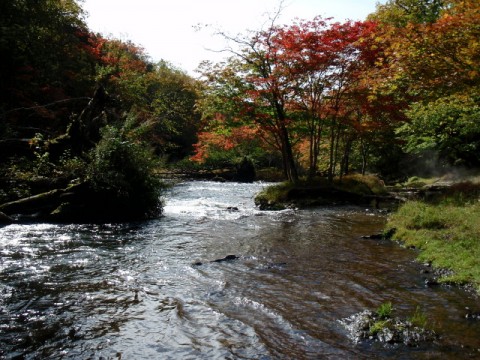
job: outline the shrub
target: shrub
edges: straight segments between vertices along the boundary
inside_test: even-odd
[[[102,138],[92,153],[92,159],[88,171],[89,179],[100,206],[116,218],[141,218],[154,216],[160,211],[161,205],[160,198],[161,184],[155,173],[155,163],[151,152],[144,144],[135,142],[127,138],[122,131],[108,125],[102,132]]]

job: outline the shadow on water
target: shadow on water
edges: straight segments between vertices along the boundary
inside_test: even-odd
[[[298,211],[260,212],[253,205],[253,195],[265,185],[203,182],[188,182],[174,186],[166,197],[165,215],[160,219],[143,223],[120,225],[12,225],[0,229],[0,358],[53,359],[124,358],[200,359],[350,359],[393,358],[444,359],[479,358],[480,320],[465,319],[466,308],[479,309],[478,298],[457,288],[425,286],[425,269],[414,261],[415,253],[388,241],[365,239],[360,237],[380,232],[385,222],[385,215],[357,207],[325,208]],[[415,347],[374,343],[354,343],[338,320],[366,309],[374,309],[386,301],[392,301],[398,316],[410,316],[419,306],[428,317],[431,326],[440,336],[438,340]],[[234,253],[238,258],[227,261],[213,262]]]

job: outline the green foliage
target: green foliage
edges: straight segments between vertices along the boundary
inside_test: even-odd
[[[31,195],[31,190],[27,183],[27,181],[33,177],[32,169],[32,165],[30,161],[23,157],[11,159],[0,165],[0,203],[16,200],[23,197],[27,197]]]
[[[148,132],[144,132],[142,138],[153,145],[157,154],[170,155],[176,160],[180,159],[190,154],[192,150],[199,124],[199,115],[196,110],[197,91],[195,81],[182,71],[164,61],[154,64],[148,60],[142,49],[129,42],[125,43],[118,40],[107,41],[104,51],[107,58],[118,58],[118,60],[97,67],[98,76],[107,84],[107,90],[119,97],[122,101],[121,105],[124,111],[135,114],[138,121],[148,125]]]
[[[35,175],[40,176],[46,176],[50,175],[54,167],[54,165],[50,162],[49,153],[47,152],[42,153],[36,152],[35,151],[34,171]]]
[[[428,319],[426,314],[422,312],[419,306],[417,306],[414,313],[404,321],[398,318],[394,318],[392,315],[393,311],[393,306],[391,302],[385,302],[380,305],[372,319],[369,325],[369,334],[372,336],[379,334],[386,330],[393,332],[398,334],[407,328],[415,327],[414,328],[421,332],[426,330],[428,323]]]
[[[432,184],[439,179],[435,178],[424,178],[417,176],[413,176],[409,178],[408,178],[406,182],[402,185],[410,188],[421,188],[427,185],[431,185]]]
[[[240,155],[234,148],[226,150],[212,145],[208,146],[209,150],[208,155],[203,162],[204,167],[207,168],[217,169],[228,168],[233,167],[237,161]]]
[[[40,0],[36,1],[28,0],[16,0],[14,1],[2,1],[0,5],[0,51],[2,58],[2,70],[0,74],[0,107],[7,109],[14,107],[44,104],[64,98],[66,94],[73,97],[82,96],[91,84],[93,79],[93,65],[89,56],[83,49],[83,43],[82,34],[86,33],[86,26],[83,20],[83,12],[79,5],[73,0]],[[51,117],[50,109],[36,109],[37,115]]]
[[[384,303],[383,303],[377,308],[376,313],[379,318],[383,320],[389,319],[391,317],[393,310],[393,306],[391,302],[386,302]]]
[[[78,179],[86,177],[86,171],[87,165],[85,160],[77,156],[72,157],[68,149],[60,158],[57,166],[56,167],[55,171],[62,176],[72,179]]]
[[[264,197],[269,201],[276,201],[274,202],[287,200],[288,192],[295,187],[292,183],[288,182],[284,182],[282,183],[266,187],[258,196],[262,196]]]
[[[441,213],[440,215],[436,208],[428,206],[424,204],[419,204],[419,207],[416,212],[411,218],[408,224],[406,225],[408,229],[415,230],[425,229],[434,230],[439,230],[448,228],[448,219],[444,218]]]
[[[160,197],[161,185],[159,179],[154,175],[155,163],[152,159],[152,154],[144,144],[128,139],[122,129],[107,126],[103,131],[101,140],[92,153],[92,160],[88,170],[89,178],[94,190],[99,196],[99,205],[119,216],[143,218],[156,215],[160,210]]]
[[[371,335],[375,335],[379,333],[390,325],[391,321],[388,319],[386,320],[382,320],[376,321],[370,326],[369,330],[369,334]]]
[[[442,10],[446,8],[447,1],[443,0],[389,0],[384,4],[377,4],[377,8],[375,13],[370,15],[370,19],[378,20],[399,27],[403,27],[410,23],[434,23],[439,17]]]
[[[191,153],[193,144],[196,142],[198,129],[199,125],[200,115],[196,109],[196,104],[198,97],[195,81],[185,73],[166,62],[162,61],[155,66],[155,82],[151,83],[148,89],[152,100],[151,106],[153,110],[154,119],[158,119],[155,124],[153,131],[157,134],[164,134],[170,145],[163,152],[173,156],[177,159],[187,156]]]
[[[304,206],[309,206],[309,203],[318,205],[318,202],[314,201],[316,196],[320,199],[324,197],[329,198],[333,203],[335,199],[330,197],[330,194],[341,191],[349,195],[346,197],[351,197],[351,202],[363,195],[382,194],[386,191],[382,181],[373,175],[369,175],[365,176],[357,174],[346,176],[342,180],[335,178],[333,184],[329,182],[327,178],[301,179],[297,183],[285,182],[269,186],[262,190],[255,198],[255,203],[261,207],[274,210],[284,208],[287,203],[301,199],[306,200],[300,203]]]
[[[411,121],[398,128],[398,135],[406,140],[405,151],[420,154],[426,151],[437,151],[441,158],[445,159],[451,164],[462,164],[470,166],[480,166],[480,102],[476,97],[459,95],[453,95],[424,104],[420,103],[413,104],[407,114]]]

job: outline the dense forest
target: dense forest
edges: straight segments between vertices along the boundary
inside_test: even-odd
[[[13,0],[0,3],[0,52],[2,59],[0,78],[0,203],[9,203],[39,194],[49,194],[44,198],[28,202],[31,213],[44,212],[61,220],[76,219],[80,213],[89,220],[107,216],[117,219],[141,218],[156,215],[160,209],[158,171],[163,168],[201,169],[232,168],[247,160],[257,168],[280,168],[284,178],[294,183],[305,177],[311,179],[320,175],[330,180],[352,173],[376,173],[388,182],[414,175],[426,175],[453,170],[476,170],[480,165],[480,4],[475,0],[389,0],[363,21],[337,22],[319,17],[279,26],[274,15],[269,27],[237,37],[220,34],[230,41],[230,57],[220,63],[203,63],[199,68],[199,78],[193,78],[167,61],[153,62],[144,49],[130,42],[102,36],[88,29],[80,3],[73,0]]]

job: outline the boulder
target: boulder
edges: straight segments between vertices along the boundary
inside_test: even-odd
[[[395,317],[386,319],[371,311],[367,310],[338,321],[344,326],[348,333],[350,338],[356,343],[367,341],[377,341],[384,344],[404,344],[408,346],[418,346],[422,343],[434,341],[438,336],[434,331],[414,325],[411,321]]]
[[[237,167],[237,169],[236,180],[240,182],[245,182],[249,183],[255,181],[256,175],[255,169],[254,165],[252,161],[245,157],[243,159]]]
[[[218,259],[211,261],[214,262],[218,263],[221,262],[230,261],[238,259],[239,257],[235,255],[228,255],[223,258]]]

